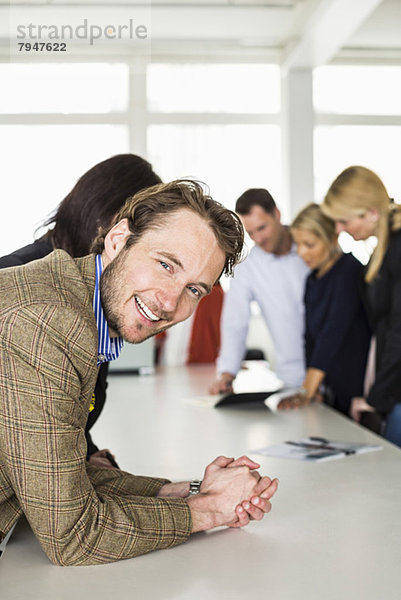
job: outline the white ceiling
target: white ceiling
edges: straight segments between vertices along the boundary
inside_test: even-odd
[[[286,67],[307,68],[330,62],[346,60],[392,62],[401,63],[401,0],[185,0],[129,1],[112,3],[105,0],[50,0],[46,2],[36,0],[7,2],[0,0],[0,40],[4,48],[15,33],[16,25],[22,23],[47,23],[54,22],[78,24],[84,19],[101,24],[126,22],[131,18],[148,20],[153,53],[160,54],[209,54],[230,53],[267,56]],[[97,50],[116,51],[129,51],[129,40],[122,42],[109,41],[85,49],[93,53]]]

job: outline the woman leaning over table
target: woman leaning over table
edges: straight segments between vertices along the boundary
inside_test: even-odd
[[[375,381],[366,398],[358,395],[352,399],[351,415],[358,422],[363,411],[376,411],[386,419],[385,437],[401,447],[401,242],[401,206],[392,202],[382,181],[373,171],[360,166],[352,166],[343,171],[331,185],[321,209],[336,222],[337,232],[346,231],[356,240],[364,240],[371,236],[377,236],[377,245],[367,266],[364,279],[363,294],[370,322],[376,338],[376,370]]]
[[[310,204],[299,213],[292,224],[291,231],[299,255],[311,270],[306,282],[304,298],[305,308],[305,353],[307,370],[301,393],[279,406],[284,409],[305,404],[311,400],[320,397],[322,390],[324,399],[344,414],[348,414],[352,396],[363,394],[363,384],[370,339],[370,330],[358,290],[358,284],[363,268],[360,262],[350,254],[343,254],[339,246],[334,221],[324,215],[317,204]]]

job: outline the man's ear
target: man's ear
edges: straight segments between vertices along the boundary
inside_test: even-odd
[[[124,246],[127,238],[133,233],[129,230],[128,220],[125,218],[120,221],[109,230],[104,240],[104,249],[102,255],[104,266],[111,262],[119,253]]]
[[[276,218],[279,222],[281,219],[281,214],[280,210],[276,207],[275,206],[274,213]]]

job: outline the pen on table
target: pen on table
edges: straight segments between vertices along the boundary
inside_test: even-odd
[[[113,457],[110,452],[106,452],[105,457],[108,459],[112,466],[118,469],[119,469],[119,465],[118,465]]]
[[[347,454],[345,455],[355,454],[355,450],[351,450],[343,449],[339,448],[325,444],[317,444],[302,442],[287,441],[284,443],[302,448],[320,450],[324,450]]]
[[[330,441],[327,439],[323,437],[315,436],[309,436],[309,440],[313,442],[319,442],[319,444],[320,448],[323,444],[324,447],[329,446],[330,448]],[[356,450],[349,448],[348,449],[335,447],[337,450],[342,452],[346,454],[347,455],[356,454]]]

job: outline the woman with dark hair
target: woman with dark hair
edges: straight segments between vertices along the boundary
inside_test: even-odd
[[[161,179],[155,174],[150,163],[138,156],[131,154],[120,154],[100,162],[82,175],[68,195],[64,198],[53,215],[45,222],[43,226],[53,226],[40,238],[29,245],[19,249],[8,255],[0,258],[0,268],[22,265],[45,256],[55,249],[63,249],[73,257],[81,257],[90,253],[92,244],[100,229],[107,228],[128,197],[132,196],[143,189],[161,183]],[[106,455],[110,453],[106,450],[99,450],[92,440],[89,431],[98,418],[104,405],[106,395],[108,363],[104,363],[99,368],[98,377],[86,428],[87,450],[87,459],[93,464],[105,467],[112,467],[110,460]]]

